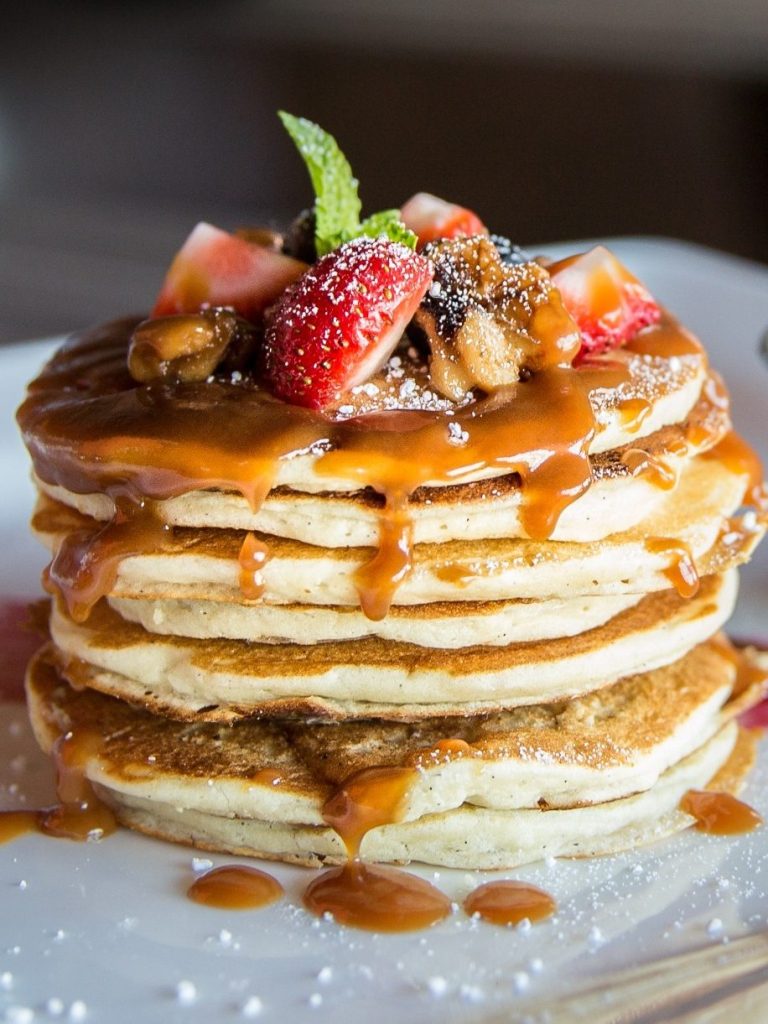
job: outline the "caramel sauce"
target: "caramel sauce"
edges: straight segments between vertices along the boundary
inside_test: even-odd
[[[645,541],[645,548],[652,553],[669,553],[671,557],[670,564],[662,571],[672,585],[683,598],[692,598],[699,591],[700,581],[697,569],[689,548],[685,543],[675,539],[667,538],[650,538]]]
[[[468,584],[477,574],[467,565],[460,563],[446,563],[435,568],[435,576],[440,580],[454,585],[461,588],[465,588]]]
[[[419,752],[416,761],[416,766],[421,767],[438,762],[448,762],[466,757],[475,756],[476,750],[465,740],[458,738],[447,738],[438,741],[428,748]]]
[[[77,840],[99,839],[116,831],[117,822],[112,812],[98,797],[92,785],[85,775],[85,768],[90,758],[98,754],[102,742],[100,737],[87,731],[77,733],[69,732],[61,736],[54,745],[53,752],[57,776],[57,793],[60,803],[40,812],[38,828],[49,835]]]
[[[124,495],[115,495],[115,515],[111,521],[93,530],[85,529],[75,531],[65,536],[44,576],[44,586],[51,593],[59,592],[64,598],[70,615],[77,622],[84,621],[95,603],[113,588],[121,560],[132,555],[155,553],[164,550],[171,542],[170,530],[156,514],[151,502],[136,500]]]
[[[381,515],[378,550],[373,559],[356,570],[354,578],[362,611],[370,620],[379,621],[386,617],[397,588],[410,574],[413,564],[413,532],[406,501],[402,499],[387,506]]]
[[[652,410],[652,403],[645,399],[641,398],[633,398],[620,401],[617,407],[621,420],[623,428],[631,433],[636,433],[645,421]]]
[[[728,793],[691,790],[685,794],[680,803],[680,809],[696,819],[695,828],[712,834],[723,835],[741,834],[752,831],[763,824],[762,816],[750,806]]]
[[[251,600],[258,600],[263,594],[265,587],[263,576],[263,570],[270,556],[269,548],[263,542],[259,541],[253,533],[249,531],[244,539],[238,556],[239,570],[239,586],[244,597]]]
[[[760,511],[768,511],[768,494],[764,480],[761,462],[756,452],[732,429],[712,448],[704,454],[704,458],[718,460],[732,472],[745,475],[747,479],[743,500],[744,504],[751,505]]]
[[[404,800],[417,772],[412,768],[381,767],[365,769],[351,776],[326,802],[323,808],[323,819],[342,837],[349,859],[343,866],[325,871],[307,887],[303,899],[306,909],[319,916],[330,913],[339,923],[367,930],[393,932],[412,931],[430,926],[451,913],[451,901],[430,883],[398,869],[365,864],[358,859],[361,840],[370,829],[399,820]]]
[[[757,664],[747,659],[741,650],[734,646],[725,634],[721,633],[710,639],[709,643],[715,650],[733,666],[736,672],[736,677],[732,689],[732,698],[737,696],[757,685],[765,687],[768,683],[768,672]]]
[[[627,467],[633,477],[640,476],[647,478],[657,487],[663,490],[670,490],[674,488],[677,482],[677,472],[658,456],[640,449],[632,448],[622,453],[621,458],[622,463]]]
[[[247,866],[232,865],[215,868],[198,877],[188,890],[186,895],[193,901],[216,908],[239,910],[255,909],[268,905],[284,895],[284,888],[274,877],[258,869]]]
[[[23,810],[2,810],[0,814],[0,844],[10,841],[24,834],[38,830],[39,815],[37,811]]]
[[[376,767],[362,770],[351,776],[323,805],[323,818],[340,836],[350,857],[357,857],[362,838],[370,829],[397,821],[408,790],[416,777],[416,771],[411,768],[389,767]]]
[[[451,900],[428,882],[398,869],[366,864],[354,859],[341,867],[325,871],[307,887],[303,899],[306,909],[320,917],[328,913],[340,924],[362,929],[380,932],[405,932],[427,928],[451,914]]]
[[[508,926],[517,924],[526,918],[533,923],[551,916],[557,910],[557,905],[552,896],[542,889],[523,882],[502,880],[490,882],[476,888],[464,901],[464,909],[469,916],[478,915],[483,919],[494,924]]]
[[[81,841],[102,839],[116,830],[117,822],[112,812],[99,798],[85,774],[85,767],[91,756],[98,753],[100,741],[96,736],[86,732],[76,734],[69,732],[59,737],[52,750],[56,767],[58,804],[40,810],[0,811],[0,842],[5,842],[29,832],[41,832],[51,836]]]

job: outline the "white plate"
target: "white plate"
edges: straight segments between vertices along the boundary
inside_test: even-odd
[[[540,884],[559,900],[557,917],[528,929],[503,930],[471,921],[460,912],[428,932],[394,936],[357,932],[315,920],[300,909],[300,895],[309,873],[286,867],[269,868],[285,885],[289,899],[263,911],[244,913],[216,911],[188,902],[183,894],[193,877],[192,851],[123,832],[100,844],[84,845],[29,835],[0,848],[0,1008],[9,1020],[46,1020],[63,1007],[63,1019],[77,1019],[85,1003],[86,1020],[121,1024],[245,1020],[259,997],[262,1021],[365,1022],[369,1024],[544,1020],[551,1001],[632,965],[768,928],[768,829],[734,839],[710,837],[692,831],[650,849],[599,860],[544,863],[506,874]],[[737,424],[766,457],[767,370],[757,355],[758,338],[768,325],[768,269],[669,239],[622,239],[609,244],[679,317],[701,335],[732,388]],[[0,474],[6,495],[0,515],[1,596],[5,600],[36,595],[43,557],[25,533],[32,492],[27,479],[27,463],[10,415],[52,343],[40,342],[0,350]],[[31,742],[19,704],[0,708],[0,806],[36,805],[51,796],[50,769]],[[733,634],[768,637],[767,545],[743,574],[742,598],[732,624]],[[489,876],[477,873],[421,871],[457,900]],[[768,816],[768,751],[745,791],[747,800]],[[178,983],[191,982],[197,997],[188,1006],[179,997]],[[585,246],[577,243],[545,249],[565,253]]]

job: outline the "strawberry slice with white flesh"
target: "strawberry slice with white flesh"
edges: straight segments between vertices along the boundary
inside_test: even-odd
[[[307,264],[227,232],[202,221],[192,231],[172,262],[152,312],[152,317],[196,313],[204,306],[225,306],[234,308],[244,319],[255,320],[294,281],[306,270]]]
[[[263,349],[265,376],[272,393],[287,402],[320,410],[337,401],[345,391],[368,380],[392,353],[432,280],[432,268],[430,262],[404,245],[382,238],[361,237],[346,243],[317,261],[284,295],[270,313]]]
[[[464,236],[487,235],[488,230],[476,214],[471,210],[449,202],[426,192],[420,192],[411,197],[401,208],[400,217],[404,224],[417,235],[419,249],[439,238],[452,238]]]
[[[643,328],[659,321],[661,317],[661,308],[645,286],[605,247],[598,246],[588,251],[551,264],[547,268],[554,283],[560,292],[564,305],[576,322],[581,332],[582,346],[577,358],[609,351],[623,345]]]

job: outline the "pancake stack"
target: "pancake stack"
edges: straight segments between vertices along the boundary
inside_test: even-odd
[[[122,320],[70,340],[33,383],[18,416],[40,492],[32,529],[52,553],[50,642],[29,667],[30,716],[40,744],[49,751],[63,733],[88,736],[80,768],[125,825],[207,849],[313,865],[344,861],[345,844],[323,815],[325,804],[370,769],[403,769],[409,782],[388,821],[366,832],[359,851],[364,859],[480,868],[510,867],[546,856],[603,854],[655,840],[693,823],[678,806],[689,789],[737,790],[752,760],[748,740],[740,736],[735,717],[762,696],[762,683],[720,633],[735,604],[738,565],[746,561],[766,526],[756,461],[731,428],[728,397],[695,339],[666,314],[605,355],[546,367],[494,390],[473,389],[459,399],[435,388],[422,339],[406,335],[382,368],[320,412],[279,400],[241,370],[217,370],[201,380],[137,382],[125,368],[137,323]]]

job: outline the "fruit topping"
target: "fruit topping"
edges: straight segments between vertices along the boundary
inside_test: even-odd
[[[273,394],[291,403],[321,409],[338,400],[343,392],[366,380],[388,359],[433,279],[430,262],[400,243],[381,238],[358,238],[325,255],[289,288],[270,314],[263,347],[264,372]]]
[[[315,215],[313,209],[308,208],[301,211],[297,217],[290,224],[283,241],[283,252],[290,256],[308,263],[314,263],[318,257],[315,247]]]
[[[475,387],[492,392],[546,366],[569,364],[581,346],[578,327],[566,309],[546,270],[534,261],[506,265],[494,243],[486,236],[431,242],[423,252],[434,268],[434,281],[414,320],[426,335],[431,350],[430,373],[434,387],[457,402]]]
[[[488,230],[474,212],[425,192],[420,192],[411,197],[400,210],[402,222],[418,236],[418,244],[420,248],[440,238],[454,238],[488,234]]]
[[[601,245],[585,253],[573,256],[550,265],[548,270],[562,297],[563,303],[578,324],[582,340],[581,358],[586,354],[598,354],[619,347],[635,335],[642,328],[658,322],[661,317],[660,307],[642,283],[628,271],[610,251]]]
[[[533,257],[520,247],[504,236],[491,234],[490,237],[498,252],[502,262],[506,265],[512,265],[533,262]]]
[[[306,268],[305,263],[202,222],[194,228],[172,262],[152,313],[155,317],[176,314],[196,313],[206,306],[230,306],[247,319],[257,320],[263,312]]]
[[[333,137],[313,122],[281,111],[279,117],[297,147],[307,166],[315,193],[314,216],[314,247],[318,256],[325,255],[345,242],[361,236],[376,237],[383,236],[414,249],[417,237],[402,223],[398,209],[384,210],[360,221],[361,204],[358,193],[358,181],[354,178],[350,166]]]
[[[128,355],[128,368],[132,378],[141,383],[158,381],[190,383],[206,380],[224,362],[230,370],[239,369],[253,345],[254,332],[246,322],[229,310],[217,308],[194,314],[171,315],[147,320],[138,325],[131,338]]]

